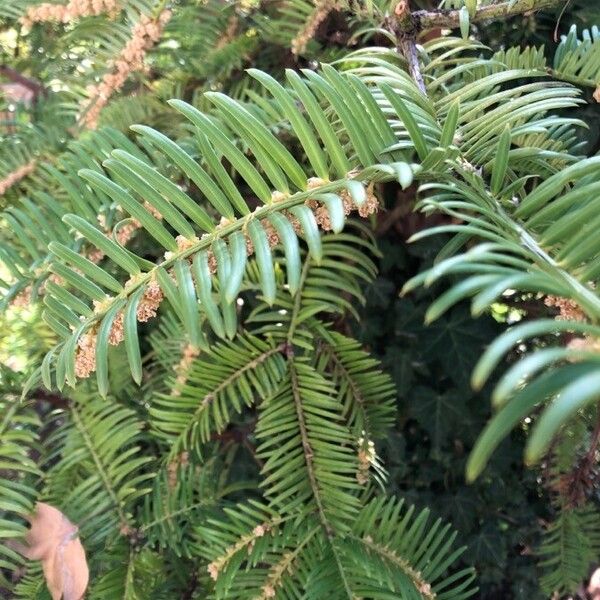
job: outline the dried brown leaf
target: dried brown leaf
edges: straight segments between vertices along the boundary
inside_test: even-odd
[[[78,527],[72,523],[60,510],[48,504],[40,502],[36,504],[36,513],[27,517],[31,526],[26,538],[27,545],[19,548],[23,555],[32,560],[41,560],[45,579],[53,600],[82,600],[90,577],[84,548],[78,537]]]

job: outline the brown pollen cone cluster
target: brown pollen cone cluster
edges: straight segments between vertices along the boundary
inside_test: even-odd
[[[119,245],[126,246],[136,233],[142,226],[140,222],[136,219],[131,219],[130,221],[119,228],[115,233],[115,237]],[[88,259],[96,264],[100,262],[105,257],[104,252],[96,248],[91,248],[86,255]],[[144,208],[159,220],[162,220],[162,216],[149,202],[144,201]],[[98,215],[99,224],[104,228],[106,236],[110,238],[112,234],[110,229],[106,227],[104,215]]]
[[[15,296],[14,296],[10,302],[10,306],[14,308],[24,308],[28,307],[31,301],[32,286],[28,285],[20,292]]]
[[[187,380],[189,371],[193,362],[200,354],[200,350],[196,347],[188,343],[183,349],[181,359],[174,368],[176,375],[176,379],[172,390],[171,391],[171,396],[181,396],[181,389]]]
[[[171,18],[171,10],[164,10],[155,20],[143,14],[132,30],[132,36],[116,59],[111,64],[112,68],[111,72],[105,74],[101,82],[96,85],[89,86],[87,91],[89,98],[82,103],[81,109],[83,125],[94,130],[97,126],[100,113],[112,95],[122,87],[131,73],[142,70],[144,66],[144,60],[147,53],[160,39],[164,27]]]
[[[120,10],[117,0],[70,0],[66,5],[49,3],[45,3],[29,7],[24,15],[20,20],[21,24],[26,28],[30,28],[32,24],[42,22],[53,22],[68,23],[83,17],[107,14],[112,18],[116,17]]]
[[[75,375],[79,378],[87,378],[96,368],[96,333],[91,331],[84,334],[79,338],[75,359]]]
[[[78,378],[86,378],[96,370],[96,357],[97,325],[85,333],[79,338],[75,358],[75,373]],[[143,295],[138,304],[136,316],[138,321],[145,322],[156,316],[158,308],[163,300],[163,294],[157,282],[152,280],[145,289]],[[114,320],[110,331],[108,340],[111,345],[118,345],[124,340],[123,320],[124,316],[122,311],[117,314]],[[100,303],[95,303],[96,310],[101,309]]]
[[[367,199],[359,206],[356,205],[347,189],[336,192],[342,200],[344,211],[346,217],[350,215],[352,211],[356,210],[361,217],[365,218],[376,212],[379,208],[379,203],[373,191],[373,187],[371,184],[366,190]],[[318,225],[325,231],[331,231],[332,227],[328,210],[326,206],[313,199],[308,199],[305,204],[313,211]],[[309,189],[318,187],[326,182],[318,178],[311,178],[308,183]]]
[[[29,306],[32,300],[33,285],[28,285],[23,289],[15,296],[14,296],[10,302],[10,306],[13,307],[23,308]],[[62,278],[52,272],[49,277],[40,284],[37,290],[38,296],[39,296],[45,293],[46,286],[46,282],[49,281],[61,286],[63,282]]]
[[[549,307],[556,308],[560,311],[556,317],[557,320],[564,320],[582,322],[587,321],[587,316],[573,300],[567,298],[549,295],[544,298],[544,304]],[[576,351],[597,353],[600,352],[600,339],[585,334],[584,337],[574,337],[568,341],[567,348]]]
[[[10,172],[7,176],[0,180],[0,195],[2,195],[10,188],[28,175],[34,170],[37,162],[33,160],[28,163],[19,167],[14,171]]]
[[[337,4],[337,0],[316,0],[315,5],[315,9],[302,29],[291,42],[291,50],[294,55],[298,55],[304,52],[308,43],[314,36],[320,24],[326,19],[330,12],[336,8]]]
[[[556,318],[561,320],[580,321],[582,322],[587,320],[585,313],[580,308],[573,300],[566,298],[551,295],[547,295],[544,300],[544,304],[549,307],[557,308],[560,311]]]

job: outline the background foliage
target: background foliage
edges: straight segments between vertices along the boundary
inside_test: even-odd
[[[0,7],[2,76],[31,92],[24,103],[4,88],[0,177],[7,179],[25,164],[33,166],[4,189],[0,260],[4,310],[0,331],[2,459],[0,481],[3,539],[19,537],[37,498],[59,506],[79,528],[93,570],[89,598],[264,598],[333,597],[345,586],[361,597],[433,597],[430,583],[439,598],[532,598],[580,594],[598,560],[599,536],[595,466],[595,408],[579,410],[535,469],[523,466],[523,456],[536,410],[506,436],[475,483],[464,482],[469,454],[493,412],[490,401],[498,376],[474,393],[470,376],[484,350],[510,325],[556,316],[542,300],[550,284],[500,297],[474,319],[464,293],[440,318],[425,326],[431,304],[461,282],[461,273],[400,295],[405,283],[429,269],[452,238],[448,232],[409,243],[410,236],[429,228],[456,224],[441,204],[420,214],[414,204],[433,195],[416,192],[420,184],[455,176],[461,168],[448,148],[455,145],[481,171],[460,176],[477,190],[478,178],[495,188],[492,157],[501,151],[503,129],[477,112],[476,104],[497,93],[488,111],[522,101],[532,114],[506,120],[536,153],[511,157],[504,185],[522,198],[532,190],[520,178],[534,172],[546,178],[598,152],[599,109],[592,96],[600,79],[600,41],[578,50],[577,39],[596,40],[600,9],[590,0],[573,0],[564,7],[470,26],[471,41],[426,35],[423,63],[431,104],[420,100],[389,26],[397,2],[356,0],[347,2],[179,0],[157,43],[148,44],[144,68],[132,68],[98,115],[98,128],[87,130],[85,118],[105,74],[111,72],[141,14],[152,20],[168,8],[163,2],[127,1],[115,19],[103,14],[63,23],[43,22],[25,28],[19,19],[39,3],[22,0]],[[94,348],[109,360],[72,390],[59,379],[75,379],[66,352],[47,355],[83,316],[95,319],[88,302],[173,253],[186,252],[176,234],[190,238],[198,264],[180,260],[159,282],[166,299],[156,320],[124,319],[125,344]],[[228,248],[245,247],[234,219],[269,203],[271,190],[292,191],[288,214],[248,234],[257,252],[235,287],[218,244],[192,238],[218,223],[233,229]],[[0,591],[11,598],[48,598],[38,564],[23,561],[8,544],[0,549]],[[310,211],[293,199],[308,172],[333,227],[354,211],[344,233],[320,233]],[[470,138],[443,143],[444,124],[453,119],[448,95],[483,124]],[[293,120],[302,90],[315,97],[309,134]],[[546,348],[547,330],[507,354],[507,367],[530,351]],[[562,82],[549,92],[517,87],[529,83],[535,68]],[[457,537],[435,560],[455,559],[437,575],[429,559],[452,535],[436,518],[458,530]],[[584,480],[585,499],[574,501],[559,483],[579,473]],[[510,69],[523,69],[477,93],[463,88]],[[371,103],[359,120],[352,113],[351,96]],[[72,299],[51,272],[81,288]],[[206,218],[186,205],[185,194],[206,208]],[[583,172],[582,185],[596,192],[596,177]],[[572,23],[578,28],[561,46],[553,33],[567,34]],[[380,199],[380,212],[368,208],[374,188]],[[220,193],[189,162],[205,167]],[[120,195],[114,181],[135,196],[135,205]],[[365,189],[346,175],[363,170]],[[77,279],[79,267],[101,292]],[[110,305],[104,333],[115,332]],[[71,250],[102,269],[72,260]],[[85,229],[85,220],[103,228],[99,235]],[[308,69],[300,77],[286,76],[286,69]],[[281,245],[268,244],[276,224]],[[474,591],[469,566],[476,567],[478,591]],[[406,104],[394,104],[387,82]],[[377,459],[369,453],[368,439],[376,441]],[[305,432],[296,406],[306,409]],[[373,549],[378,545],[392,552],[383,558]],[[282,93],[262,71],[287,87]],[[416,0],[411,9],[436,7]],[[148,301],[143,285],[136,301]],[[473,4],[456,0],[444,8]],[[299,288],[293,299],[284,288]]]

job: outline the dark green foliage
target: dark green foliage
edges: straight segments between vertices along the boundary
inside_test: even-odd
[[[538,567],[530,557],[520,555],[526,548],[530,553],[539,540],[538,520],[548,518],[547,499],[539,496],[535,475],[522,468],[523,433],[517,432],[497,450],[480,481],[468,486],[463,482],[466,460],[478,434],[491,414],[485,394],[474,394],[467,379],[460,374],[471,371],[483,348],[492,341],[502,326],[489,316],[465,320],[466,307],[459,306],[440,318],[438,330],[443,330],[451,338],[466,337],[476,341],[466,346],[467,356],[456,357],[465,347],[447,351],[447,346],[440,344],[434,349],[423,344],[431,328],[424,325],[423,320],[433,292],[411,294],[404,298],[396,297],[399,289],[410,274],[429,264],[436,250],[422,242],[412,245],[398,244],[391,235],[379,242],[383,255],[379,276],[367,290],[367,304],[361,320],[360,338],[372,348],[392,374],[398,390],[399,422],[385,447],[384,462],[389,472],[389,484],[402,496],[422,507],[429,507],[436,516],[452,520],[467,548],[464,559],[477,565],[482,598],[543,598],[537,590]],[[466,361],[464,372],[456,367],[461,361]]]
[[[408,13],[433,7],[426,0],[408,5],[390,0],[210,0],[167,3],[162,0],[124,0],[113,13],[33,20],[38,2],[22,0],[0,9],[4,73],[33,91],[32,103],[19,105],[2,139],[0,177],[7,189],[2,198],[0,264],[1,309],[0,436],[0,593],[24,599],[48,599],[40,566],[15,552],[36,501],[50,502],[77,524],[91,570],[88,598],[136,600],[219,598],[462,600],[471,597],[529,599],[571,593],[587,579],[600,551],[597,490],[600,307],[599,160],[587,127],[597,122],[597,107],[589,104],[600,89],[599,11],[581,0],[565,7],[564,26],[551,16],[559,1],[541,0],[539,15],[525,0],[445,0],[442,7],[458,12]],[[101,108],[98,129],[84,132],[95,104]],[[143,58],[127,42],[145,35]],[[551,40],[554,25],[566,36]]]

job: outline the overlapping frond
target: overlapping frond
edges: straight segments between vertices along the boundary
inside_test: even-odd
[[[110,563],[106,568],[104,574],[92,584],[89,595],[90,600],[113,600],[117,598],[124,600],[146,600],[150,598],[160,598],[161,591],[165,590],[174,595],[181,590],[174,589],[173,582],[168,582],[163,558],[148,548],[136,552],[126,544],[122,543],[111,548]]]
[[[295,226],[302,234],[312,255],[318,262],[323,254],[318,224],[338,232],[343,226],[346,213],[354,207],[366,214],[376,208],[376,200],[362,183],[399,177],[406,186],[413,180],[412,167],[401,161],[402,153],[388,150],[384,165],[376,161],[394,138],[392,130],[372,98],[366,85],[356,78],[346,78],[330,67],[321,74],[306,72],[306,81],[293,72],[288,74],[293,93],[262,72],[251,73],[272,93],[308,156],[315,178],[307,174],[297,161],[271,132],[238,103],[218,93],[208,94],[220,119],[245,139],[263,173],[215,126],[212,118],[179,101],[171,103],[194,124],[204,164],[193,161],[185,150],[155,130],[138,125],[134,128],[144,142],[166,154],[202,193],[208,205],[207,210],[136,154],[117,149],[104,164],[112,179],[92,168],[79,172],[100,197],[111,196],[165,251],[164,261],[157,265],[135,256],[80,215],[66,215],[62,220],[111,259],[103,269],[59,243],[49,245],[61,270],[73,283],[78,270],[91,280],[87,286],[73,284],[58,308],[50,293],[46,302],[54,303],[53,322],[64,341],[56,360],[57,384],[75,383],[76,368],[75,353],[84,335],[94,337],[96,370],[101,393],[106,393],[106,348],[115,321],[124,328],[116,337],[128,340],[128,355],[134,378],[139,379],[140,367],[136,336],[138,308],[148,302],[148,293],[164,295],[185,326],[192,344],[206,348],[206,333],[197,320],[198,302],[210,331],[220,337],[232,337],[234,329],[230,323],[235,313],[235,300],[241,285],[249,249],[254,253],[261,276],[261,291],[269,303],[276,295],[271,246],[280,242],[285,250],[287,278],[290,292],[295,293],[300,275],[299,247]],[[222,154],[261,203],[252,213],[219,159]],[[328,117],[319,106],[321,97],[329,99],[348,135],[348,145],[342,146],[334,134]],[[174,235],[142,205],[142,201],[148,202],[174,231]],[[110,271],[130,276],[125,285],[106,270],[110,264]],[[210,291],[218,286],[222,307],[217,305]],[[307,115],[302,115],[295,104],[301,100]],[[218,284],[212,277],[216,270]],[[311,199],[313,208],[305,205]]]
[[[318,45],[313,39],[319,27],[327,18],[331,11],[342,6],[335,0],[285,0],[274,7],[272,14],[263,16],[258,22],[260,26],[268,37],[284,47],[290,47],[294,55],[303,55]]]
[[[352,528],[351,534],[341,539],[341,546],[352,566],[347,568],[352,577],[356,577],[362,593],[366,596],[387,598],[386,592],[393,591],[406,598],[459,600],[473,596],[477,590],[473,584],[475,576],[474,570],[470,568],[451,570],[465,548],[454,548],[454,541],[457,535],[448,524],[443,525],[440,518],[431,523],[428,509],[416,513],[414,506],[406,507],[403,501],[382,496],[371,501],[363,507]]]
[[[548,319],[518,326],[501,337],[482,358],[472,380],[480,388],[506,352],[517,346],[525,351],[524,343],[536,343],[567,334],[577,337],[565,348],[545,349],[512,367],[493,395],[497,406],[507,404],[483,435],[470,463],[469,477],[477,476],[490,453],[507,433],[545,398],[561,394],[545,413],[531,436],[526,458],[530,463],[540,459],[564,420],[597,397],[598,389],[593,372],[597,364],[597,326],[599,299],[596,291],[598,252],[597,238],[591,234],[597,205],[594,199],[598,175],[597,158],[577,158],[574,129],[579,123],[553,115],[553,111],[577,104],[577,91],[562,83],[548,82],[538,53],[499,53],[487,64],[479,60],[466,60],[448,71],[453,77],[472,68],[479,76],[445,94],[436,102],[402,96],[403,70],[386,52],[363,52],[353,57],[364,63],[355,70],[381,87],[380,105],[390,102],[402,120],[398,135],[407,137],[394,148],[413,146],[421,162],[420,178],[429,182],[421,185],[421,206],[427,213],[445,212],[454,222],[417,234],[414,241],[436,233],[456,234],[441,253],[436,265],[407,284],[405,293],[422,284],[430,286],[444,276],[460,276],[457,284],[437,299],[426,314],[430,322],[464,298],[473,297],[473,314],[483,313],[508,290],[546,297],[550,306],[573,305],[570,317],[582,322],[573,323]],[[450,43],[444,60],[465,50],[463,45]],[[522,384],[547,370],[551,371],[534,386]],[[430,85],[434,94],[440,78]],[[435,53],[438,42],[433,42],[430,51]],[[504,62],[516,69],[500,68]],[[515,83],[506,89],[503,83],[511,81]]]
[[[368,232],[354,222],[348,233],[330,234],[322,237],[320,261],[316,261],[310,256],[300,255],[304,261],[298,284],[297,296],[291,298],[281,272],[278,277],[277,293],[271,306],[261,302],[251,313],[245,321],[254,333],[266,336],[283,344],[293,344],[308,350],[314,348],[319,338],[329,337],[323,323],[327,314],[329,319],[347,313],[358,319],[359,315],[355,305],[365,303],[362,287],[373,279],[377,270],[370,257],[378,252]],[[248,285],[251,290],[260,289],[261,276],[256,264],[252,261],[249,266]],[[287,256],[281,256],[282,264],[287,265]]]
[[[144,456],[139,445],[141,424],[130,409],[121,407],[112,400],[88,396],[70,406],[68,414],[61,417],[62,423],[53,435],[52,445],[60,455],[60,460],[49,469],[45,496],[51,502],[58,502],[78,525],[82,536],[89,548],[117,535],[127,535],[132,531],[133,517],[132,510],[139,499],[149,491],[149,480],[152,476],[147,467],[150,457]]]
[[[158,65],[164,60],[170,59],[170,47],[176,48],[180,70],[167,76],[174,78],[189,77],[189,73],[193,73],[196,80],[204,82],[199,90],[205,91],[217,82],[221,83],[241,77],[247,79],[241,73],[242,65],[248,62],[261,42],[262,37],[253,26],[252,5],[245,12],[235,3],[224,3],[217,0],[209,0],[202,5],[203,17],[199,22],[197,18],[197,8],[192,4],[183,7],[176,12],[164,37],[166,43],[156,51]]]
[[[504,67],[515,69],[533,69],[543,72],[556,79],[565,81],[586,88],[596,88],[600,78],[600,39],[598,29],[595,25],[590,29],[583,29],[579,38],[577,28],[574,24],[567,35],[563,35],[553,57],[548,59],[543,46],[537,47],[530,46],[525,48],[513,47],[496,52],[493,57],[493,62],[487,66],[487,70],[493,70],[497,72]]]
[[[196,554],[193,548],[193,535],[196,524],[203,521],[214,509],[223,496],[244,486],[226,486],[220,489],[218,463],[216,457],[212,457],[199,464],[190,453],[183,452],[165,464],[153,482],[151,493],[144,497],[144,503],[141,513],[141,524],[137,533],[151,545],[156,544],[163,549],[167,548],[179,557],[190,557]]]
[[[572,332],[579,341],[573,341],[567,346],[540,349],[513,366],[496,387],[493,398],[500,411],[483,434],[470,463],[469,474],[472,478],[479,473],[491,452],[508,432],[546,398],[554,398],[534,429],[527,450],[527,459],[532,462],[540,459],[563,422],[580,408],[595,399],[599,389],[597,379],[598,354],[594,341],[600,332],[595,324],[600,316],[600,300],[597,293],[599,247],[595,236],[590,236],[593,217],[598,208],[594,191],[598,176],[598,158],[581,161],[552,176],[529,192],[524,190],[514,196],[515,186],[506,179],[510,163],[510,130],[506,129],[505,137],[499,144],[489,186],[479,177],[456,164],[455,170],[463,179],[449,178],[447,183],[428,186],[431,195],[422,202],[427,209],[444,209],[460,223],[430,230],[417,237],[443,231],[456,231],[459,237],[448,248],[448,253],[457,250],[474,236],[484,240],[463,253],[446,258],[408,284],[407,290],[420,283],[430,285],[443,276],[458,274],[462,276],[459,282],[436,300],[427,313],[428,320],[436,318],[461,299],[473,297],[472,312],[479,315],[509,290],[543,295],[552,299],[567,298],[565,308],[571,303],[571,314],[565,311],[561,320],[545,319],[516,325],[504,334],[486,351],[473,375],[473,385],[481,387],[506,353],[514,347],[545,336],[556,339],[561,333]]]
[[[330,373],[332,381],[344,405],[344,414],[354,435],[372,440],[376,440],[386,435],[395,418],[396,408],[396,391],[391,379],[387,374],[381,372],[379,363],[361,348],[359,343],[338,333],[332,333],[330,338],[321,342],[318,359],[323,371]]]
[[[53,126],[25,124],[15,124],[15,131],[5,136],[2,142],[0,157],[0,204],[4,208],[15,203],[19,197],[20,193],[30,193],[38,188],[40,181],[38,171],[39,162],[45,159],[46,153],[58,152],[63,147],[62,130],[57,126]]]
[[[550,595],[557,594],[573,593],[588,573],[591,564],[596,561],[600,548],[600,517],[596,508],[592,504],[577,508],[565,508],[559,511],[557,518],[550,523],[546,528],[539,552],[541,560],[540,565],[544,573],[540,581],[543,591]]]
[[[382,496],[368,503],[357,516],[350,530],[345,533],[324,531],[315,516],[306,516],[302,523],[292,521],[259,505],[240,505],[226,511],[225,519],[211,519],[197,531],[199,549],[210,562],[208,569],[215,582],[215,598],[249,599],[253,598],[286,600],[300,597],[303,593],[315,598],[350,599],[355,597],[386,598],[398,597],[416,599],[461,599],[470,597],[477,591],[473,586],[474,572],[470,569],[451,570],[464,549],[455,549],[453,543],[456,533],[438,520],[431,524],[428,511],[416,513],[413,507],[406,509],[403,502]]]
[[[581,38],[578,37],[576,26],[572,26],[568,34],[562,37],[554,57],[552,66],[554,75],[578,85],[595,88],[600,84],[600,31],[596,25],[589,30],[585,29],[581,32]]]
[[[221,432],[230,423],[232,415],[241,413],[245,406],[251,406],[257,401],[270,396],[278,386],[285,374],[284,347],[280,344],[273,344],[247,334],[235,337],[232,341],[218,343],[191,360],[183,381],[177,382],[177,376],[173,376],[170,394],[156,394],[149,410],[152,422],[160,437],[168,442],[172,456],[184,451],[198,451],[201,445],[210,441],[211,434]]]
[[[265,461],[263,471],[265,478],[262,484],[271,506],[278,510],[288,511],[307,504],[312,505],[326,529],[338,528],[342,531],[357,512],[357,499],[354,493],[359,487],[355,476],[358,471],[357,440],[353,440],[343,418],[340,402],[331,383],[305,361],[290,358],[286,378],[276,393],[262,402],[256,429],[256,436],[260,443],[256,454]]]
[[[0,529],[0,568],[13,571],[22,566],[24,559],[10,546],[11,542],[21,537],[27,529],[23,518],[32,512],[38,493],[35,487],[42,474],[34,458],[38,437],[36,430],[40,425],[39,416],[26,404],[20,404],[9,397],[0,400],[0,436],[2,443],[0,454],[0,521],[2,525]]]
[[[533,170],[544,170],[550,174],[577,159],[568,153],[575,148],[572,128],[581,122],[551,113],[580,103],[578,90],[565,83],[548,81],[546,70],[518,65],[516,69],[502,66],[502,53],[486,59],[463,55],[478,49],[476,45],[451,38],[432,42],[426,47],[431,54],[431,59],[425,70],[433,78],[428,84],[429,97],[409,94],[405,83],[408,77],[396,56],[388,49],[371,49],[354,52],[344,60],[362,80],[375,83],[384,93],[373,90],[373,95],[386,113],[398,139],[389,149],[414,149],[420,162],[420,179],[434,178],[446,169],[446,160],[459,156],[475,169],[491,167],[496,145],[506,126],[511,127],[514,159],[512,166],[516,177],[525,177]]]
[[[208,518],[206,522],[197,528],[197,554],[210,561],[208,569],[210,576],[215,582],[215,594],[219,597],[233,597],[228,594],[251,594],[250,586],[254,585],[254,594],[266,576],[266,570],[263,565],[258,566],[263,560],[265,555],[269,550],[271,535],[280,533],[286,520],[266,505],[253,501],[247,503],[224,508],[224,513],[220,519],[215,517]],[[294,543],[294,534],[303,531],[303,527],[285,529],[286,534],[279,545],[274,549],[283,548]],[[249,568],[240,570],[242,564]]]
[[[106,159],[114,148],[126,148],[142,157],[147,156],[116,129],[105,128],[95,132],[91,132],[68,144],[68,149],[57,157],[43,157],[36,164],[35,173],[29,175],[35,185],[28,194],[22,197],[2,213],[2,219],[10,226],[3,230],[3,241],[0,256],[12,278],[2,299],[3,307],[22,296],[22,300],[33,301],[43,295],[47,282],[52,287],[64,277],[73,277],[73,273],[65,273],[60,266],[51,274],[49,247],[50,242],[61,244],[70,250],[79,252],[96,262],[102,258],[100,254],[83,245],[81,240],[74,240],[62,218],[70,212],[76,212],[91,221],[102,221],[104,235],[115,235],[117,239],[124,240],[117,223],[123,219],[109,197],[101,194],[92,194],[84,181],[76,175],[80,168],[98,169],[101,162]],[[46,313],[46,319],[55,325],[51,303]]]

